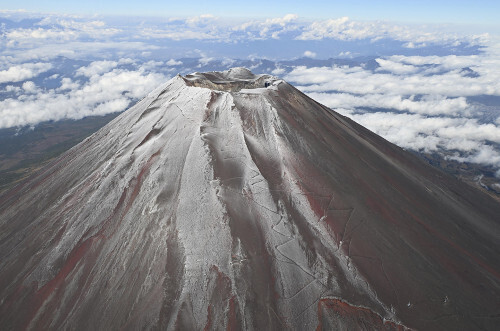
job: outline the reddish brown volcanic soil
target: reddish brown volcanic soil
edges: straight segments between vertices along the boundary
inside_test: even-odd
[[[256,76],[239,67],[228,72],[176,76],[106,126],[13,189],[0,196],[0,324],[2,329],[116,329],[265,330],[269,329],[324,330],[496,330],[500,324],[500,204],[487,195],[435,169],[359,125],[308,98],[286,82],[267,75]]]

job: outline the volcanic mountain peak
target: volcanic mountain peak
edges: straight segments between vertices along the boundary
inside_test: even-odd
[[[203,87],[215,90],[237,92],[243,89],[253,89],[264,88],[272,85],[275,81],[279,80],[276,77],[268,75],[254,75],[252,72],[245,68],[233,68],[223,72],[192,73],[183,78],[188,86],[192,86]]]
[[[408,327],[423,329],[493,329],[498,325],[499,269],[500,206],[490,198],[417,160],[415,157],[311,99],[283,81],[269,75],[255,75],[243,68],[175,77],[26,182],[0,196],[0,324],[7,329],[118,329],[277,329],[352,328],[393,329]]]

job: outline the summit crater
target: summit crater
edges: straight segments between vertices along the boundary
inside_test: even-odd
[[[187,75],[184,77],[180,76],[185,82],[187,86],[200,87],[206,88],[219,91],[234,92],[238,92],[244,89],[257,89],[270,87],[280,80],[276,77],[264,74],[260,75],[256,75],[246,68],[238,67],[239,68],[234,68],[221,72],[217,72],[195,73]]]

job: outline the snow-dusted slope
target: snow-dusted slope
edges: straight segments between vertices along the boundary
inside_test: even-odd
[[[499,205],[486,196],[425,165],[407,153],[312,100],[281,80],[267,75],[255,76],[246,69],[237,68],[221,73],[209,73],[175,77],[25,183],[0,197],[0,325],[6,329],[243,329],[248,330],[338,328],[396,329],[404,326],[421,329],[492,328],[499,323]]]

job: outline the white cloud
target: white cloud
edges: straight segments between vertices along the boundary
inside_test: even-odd
[[[17,9],[13,10],[7,9],[0,9],[0,13],[5,14],[12,14],[23,13],[23,14],[27,13],[27,10],[25,9]]]
[[[301,35],[296,38],[302,40],[320,40],[326,38],[331,38],[343,40],[354,37],[353,33],[352,35],[353,30],[347,30],[347,24],[352,25],[355,23],[348,23],[350,18],[346,17],[335,19],[330,19],[325,21],[317,22],[313,22]],[[366,38],[370,36],[363,35],[362,38]]]
[[[199,61],[198,67],[204,66],[211,62],[215,61],[217,59],[214,57],[210,57],[208,56],[203,52],[197,49],[197,50],[194,51],[199,54],[200,58],[198,61]]]
[[[298,22],[298,15],[294,14],[288,14],[283,17],[277,18],[270,18],[263,21],[256,20],[247,22],[231,27],[232,31],[239,31],[246,32],[245,39],[269,39],[267,38],[279,39],[280,35],[286,32],[295,31],[300,28],[300,24]]]
[[[51,63],[27,63],[18,65],[11,66],[6,70],[0,70],[0,83],[13,82],[17,82],[26,80],[37,76],[40,74],[49,70],[53,67]]]
[[[347,93],[341,93],[309,92],[308,95],[312,98],[332,108],[339,108],[353,109],[361,107],[376,108],[382,108],[406,112],[428,115],[451,114],[449,115],[465,113],[470,109],[464,97],[452,98],[448,98],[437,95],[426,95],[417,101],[412,96],[405,98],[400,95],[372,94],[355,95]]]
[[[108,72],[112,69],[117,67],[118,63],[119,62],[113,61],[94,61],[88,66],[79,68],[76,72],[76,76],[82,75],[84,76],[91,77],[95,75],[98,75],[103,73]]]
[[[141,30],[139,35],[142,37],[148,38],[171,39],[176,41],[193,39],[191,40],[212,40],[219,39],[219,35],[208,32],[195,29],[190,30],[184,29],[180,29],[177,27],[172,27],[174,28],[166,29],[144,28]]]
[[[79,88],[80,86],[81,85],[77,82],[74,82],[71,78],[65,77],[61,79],[61,85],[58,90],[60,91],[69,90],[75,90]]]
[[[97,73],[90,77],[88,82],[81,85],[68,78],[63,78],[61,88],[44,91],[37,90],[33,93],[20,95],[16,98],[10,98],[0,101],[0,128],[36,124],[42,121],[70,118],[77,119],[93,115],[102,115],[113,112],[125,110],[131,101],[141,98],[168,79],[163,74],[147,73],[142,70],[131,71],[127,70],[114,69],[113,71],[104,73]],[[28,88],[30,84],[26,83],[25,84]]]
[[[233,65],[236,61],[232,59],[228,58],[223,58],[221,62],[222,65],[226,67],[229,67]]]
[[[166,63],[168,66],[178,66],[183,64],[182,61],[177,61],[173,59],[168,60]]]
[[[416,73],[420,69],[412,65],[404,64],[399,62],[378,58],[380,59],[376,59],[376,62],[381,66],[376,70],[379,71],[388,71],[395,74],[411,74]]]
[[[205,56],[199,59],[199,63],[200,65],[198,66],[203,66],[208,64],[209,63],[215,61],[213,60],[217,60],[213,57],[205,57]]]
[[[163,65],[164,67],[164,62],[160,61],[158,61],[150,60],[150,61],[142,63],[139,67],[139,70],[148,71],[158,71]]]
[[[101,38],[111,36],[122,32],[122,30],[117,28],[113,28],[107,27],[106,21],[98,20],[76,20],[53,16],[48,16],[37,25],[44,26],[56,26],[60,27],[63,31],[74,31],[80,36],[85,36],[95,38]]]
[[[218,18],[211,14],[204,14],[186,19],[185,22],[189,25],[194,26],[205,25],[217,20],[217,19]]]
[[[10,92],[19,93],[21,90],[21,88],[17,86],[9,85],[8,84],[5,88],[5,92],[12,93]]]
[[[451,151],[456,150],[465,154],[463,158],[473,162],[497,166],[500,164],[494,156],[488,160],[487,156],[500,155],[498,151],[489,146],[487,141],[500,143],[500,127],[489,124],[480,124],[474,119],[439,117],[426,117],[416,114],[400,114],[380,112],[361,114],[349,114],[354,120],[401,147],[428,152],[433,152],[445,150]]]
[[[230,29],[225,25],[218,22],[218,18],[210,14],[205,14],[203,15],[186,18],[171,18],[165,23],[148,25],[150,24],[141,24],[137,30],[133,30],[132,33],[136,38],[159,39],[168,39],[176,41],[187,40],[228,40]]]
[[[466,97],[485,95],[500,96],[500,57],[496,53],[488,49],[483,55],[463,56],[405,56],[397,55],[376,59],[380,67],[374,71],[359,67],[296,67],[284,78],[316,100],[347,116],[401,147],[422,151],[444,153],[455,160],[491,165],[496,169],[500,167],[500,116],[490,123],[485,123],[475,114],[482,114],[480,105],[469,103]],[[463,68],[470,68],[479,75],[469,76],[462,73]]]
[[[492,70],[493,67],[500,68],[500,63],[494,66],[490,63],[481,64],[481,60],[487,62],[487,59],[478,59],[474,69],[480,76],[476,78],[464,76],[459,69],[448,71],[447,66],[452,66],[447,62],[442,64],[440,70],[446,70],[440,75],[430,75],[425,69],[410,75],[391,74],[404,71],[409,72],[417,70],[411,67],[399,66],[392,62],[385,61],[386,68],[391,69],[392,73],[373,73],[360,67],[317,67],[311,68],[297,67],[287,75],[286,79],[302,85],[303,90],[309,92],[341,91],[347,93],[360,94],[373,93],[391,95],[415,95],[436,94],[451,97],[461,97],[477,95],[500,95],[500,70]],[[390,62],[392,67],[387,67]]]
[[[23,90],[27,93],[33,93],[37,91],[37,88],[34,82],[30,81],[27,81],[22,84],[22,86]]]
[[[286,72],[284,68],[279,67],[275,69],[271,72],[274,75],[281,75],[285,73]]]
[[[165,80],[165,76],[152,72],[167,72],[185,64],[170,57],[179,56],[171,49],[188,43],[175,43],[184,40],[200,41],[200,66],[210,64],[216,59],[218,49],[224,49],[222,44],[271,39],[322,40],[326,39],[347,41],[368,39],[374,41],[386,38],[396,40],[410,49],[433,45],[461,47],[461,41],[474,45],[489,45],[481,55],[463,56],[409,56],[397,55],[381,57],[376,60],[380,68],[373,70],[357,67],[295,68],[284,78],[323,103],[355,119],[390,140],[404,147],[431,151],[445,149],[460,151],[457,157],[484,162],[495,160],[499,135],[500,117],[488,126],[475,119],[476,104],[467,100],[468,96],[486,95],[500,96],[500,42],[493,44],[494,36],[483,35],[469,36],[445,33],[435,27],[407,26],[381,22],[361,22],[343,18],[311,22],[302,20],[297,15],[289,14],[282,17],[245,22],[225,21],[211,15],[202,15],[190,18],[139,22],[127,25],[103,18],[50,15],[37,25],[23,28],[5,29],[0,40],[0,83],[8,83],[2,94],[10,97],[0,102],[0,127],[29,124],[49,119],[74,118],[123,110],[133,100],[139,98]],[[36,86],[36,76],[54,68],[46,62],[58,56],[74,59],[101,59],[71,73],[65,72],[50,79],[62,78],[60,87],[46,90]],[[293,56],[302,55],[313,58],[318,51],[309,43],[306,51],[300,47]],[[278,65],[271,73],[282,76],[287,71]],[[339,53],[340,58],[360,55],[346,50]],[[166,50],[167,58],[158,61],[159,50]],[[225,57],[222,62],[229,67],[234,61]],[[377,107],[385,112],[363,113],[367,108],[373,112]],[[141,63],[139,59],[145,57],[152,61]],[[403,53],[416,54],[413,50],[407,49]],[[471,70],[478,76],[466,74]]]
[[[411,27],[383,22],[369,22],[353,21],[346,17],[319,21],[302,20],[295,14],[288,14],[280,17],[248,21],[236,20],[225,20],[209,14],[185,18],[172,18],[168,20],[150,19],[141,22],[125,23],[118,18],[75,17],[77,16],[51,14],[31,27],[9,29],[4,33],[5,40],[0,40],[0,44],[10,49],[44,47],[48,44],[56,44],[68,51],[68,43],[83,42],[131,42],[139,40],[150,46],[158,46],[157,39],[167,39],[175,41],[192,40],[209,40],[230,43],[252,40],[281,39],[286,35],[287,39],[312,40],[332,39],[341,40],[350,40],[391,38],[407,43],[407,47],[419,47],[443,42],[450,46],[458,45],[463,41],[475,44],[482,42],[490,36],[460,36],[456,34],[444,33],[437,27]]]
[[[120,29],[106,27],[106,23],[102,21],[81,21],[67,20],[53,16],[49,16],[42,20],[37,27],[12,29],[5,32],[6,46],[12,48],[40,45],[43,43],[65,43],[65,42],[91,38],[94,40],[105,39],[121,32]]]
[[[7,32],[6,37],[11,40],[6,44],[11,47],[17,46],[21,43],[24,43],[29,41],[33,41],[37,39],[50,39],[62,41],[66,41],[71,39],[75,39],[78,37],[78,33],[75,31],[60,30],[54,29],[48,29],[39,28],[35,29],[19,29]]]
[[[465,156],[453,156],[449,157],[460,162],[467,162],[480,164],[484,164],[498,167],[500,163],[500,153],[491,146],[487,145],[483,145],[480,149],[469,155]],[[496,174],[497,178],[500,172],[500,169]]]
[[[442,44],[444,43],[455,46],[464,41],[475,44],[483,43],[488,36],[487,35],[471,36],[463,36],[459,37],[454,33],[443,33],[442,30],[436,27],[420,26],[405,26],[379,21],[352,21],[347,16],[335,19],[331,19],[320,21],[314,21],[302,29],[302,33],[296,38],[299,40],[315,40],[332,39],[349,41],[354,40],[370,39],[374,41],[381,39],[388,38],[406,42],[406,48],[416,48],[438,43]]]
[[[306,51],[305,51],[303,55],[306,57],[313,58],[315,58],[317,54],[314,52],[308,50]]]
[[[106,42],[88,41],[84,42],[78,41],[71,41],[63,44],[53,43],[43,43],[35,45],[30,45],[26,47],[16,48],[4,50],[3,55],[10,58],[14,61],[19,62],[23,62],[37,60],[49,60],[61,56],[72,59],[84,59],[88,57],[97,57],[101,58],[112,57],[116,58],[120,55],[132,56],[135,52],[139,54],[147,50],[155,50],[160,48],[159,46],[151,45],[141,42],[124,41],[116,42],[110,41]]]
[[[284,27],[288,24],[297,20],[298,19],[298,15],[294,14],[288,14],[281,18],[274,18],[266,19],[264,23],[261,25],[266,26],[271,26],[278,25]]]
[[[388,57],[388,60],[393,62],[407,64],[415,66],[430,65],[439,65],[441,68],[449,70],[456,69],[460,69],[464,67],[472,66],[476,66],[480,63],[481,57],[477,55],[463,56],[452,55],[444,56],[410,56],[395,55]]]

